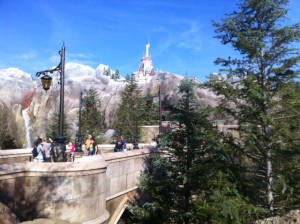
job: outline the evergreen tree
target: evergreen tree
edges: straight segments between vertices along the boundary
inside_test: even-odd
[[[225,45],[229,44],[241,54],[240,58],[218,58],[215,63],[224,66],[230,80],[239,80],[234,84],[223,78],[211,76],[207,86],[223,97],[223,101],[220,107],[238,121],[240,138],[236,143],[240,150],[241,156],[241,162],[245,169],[241,177],[245,177],[242,182],[244,191],[253,203],[263,205],[272,213],[279,205],[275,199],[279,192],[283,192],[284,188],[275,188],[276,183],[286,179],[287,174],[284,168],[287,164],[283,164],[284,158],[279,158],[280,154],[288,152],[296,142],[285,143],[279,140],[283,138],[284,132],[277,132],[276,128],[286,123],[290,128],[289,119],[279,119],[285,112],[285,102],[289,96],[280,96],[279,92],[282,85],[291,81],[298,76],[298,72],[293,71],[299,61],[299,50],[291,47],[293,43],[300,40],[300,24],[287,25],[286,17],[288,0],[246,0],[238,4],[238,10],[230,14],[220,23],[214,22],[218,39]],[[280,206],[288,206],[284,201],[280,201]],[[289,163],[290,168],[295,167],[295,163]],[[285,140],[289,139],[285,136]]]
[[[113,79],[115,80],[120,79],[120,73],[118,69],[115,70],[117,71],[115,71]]]
[[[276,204],[282,213],[287,210],[299,208],[300,202],[300,185],[299,181],[300,177],[298,170],[300,169],[300,157],[299,153],[300,139],[300,92],[299,83],[295,83],[291,82],[291,83],[284,84],[280,87],[278,96],[281,100],[283,104],[279,106],[278,110],[274,111],[274,113],[280,113],[276,115],[276,122],[274,125],[274,138],[285,147],[278,148],[278,153],[274,154],[274,160],[277,162],[273,172],[279,175],[275,183],[276,200]]]
[[[83,92],[82,107],[82,121],[81,119],[82,125],[82,133],[86,134],[92,134],[92,135],[95,139],[96,143],[98,144],[102,141],[101,138],[101,133],[102,135],[104,129],[103,126],[103,122],[101,108],[101,103],[97,90],[93,88],[89,88],[91,89],[86,90]]]
[[[210,114],[208,110],[202,109],[200,110],[195,101],[195,84],[193,80],[183,80],[179,87],[178,94],[182,97],[172,112],[171,121],[177,123],[179,128],[163,134],[159,135],[159,153],[151,157],[147,163],[147,168],[142,174],[140,178],[140,192],[132,211],[137,220],[137,223],[208,223],[248,223],[264,210],[251,204],[248,200],[239,190],[239,184],[235,169],[238,169],[235,164],[233,159],[234,151],[231,147],[231,137],[223,138],[223,134],[218,132],[216,128],[209,119]]]
[[[140,99],[139,94],[140,92],[137,85],[132,76],[128,81],[124,91],[122,94],[121,99],[121,103],[118,109],[117,114],[117,121],[115,125],[115,128],[119,129],[124,137],[128,142],[133,142],[137,134],[139,136],[140,129],[139,128],[140,123],[139,121],[140,117],[139,112],[139,105]]]
[[[140,100],[139,107],[140,125],[157,125],[159,121],[159,114],[158,105],[156,105],[153,101],[154,97],[151,95],[150,90],[151,89],[148,89],[145,97],[141,98]]]
[[[48,124],[46,131],[46,136],[54,140],[54,139],[58,137],[59,127],[59,113],[60,112],[56,111],[51,114],[49,123]],[[69,124],[66,119],[66,114],[64,114],[63,119],[64,124],[63,135],[66,139],[70,139],[69,128]]]
[[[17,125],[13,117],[12,113],[10,113],[9,109],[3,104],[2,106],[0,103],[0,149],[10,149],[21,148],[21,145],[20,140],[16,139],[17,133]]]
[[[110,70],[109,66],[107,70],[104,70],[104,75],[110,77],[111,77],[111,68]]]

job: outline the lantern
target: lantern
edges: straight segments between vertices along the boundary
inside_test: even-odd
[[[53,78],[48,75],[45,75],[41,77],[41,80],[43,88],[45,91],[49,90],[51,85],[52,79]]]

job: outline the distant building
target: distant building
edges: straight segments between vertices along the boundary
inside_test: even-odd
[[[150,45],[150,43],[147,43],[146,46],[146,53],[141,60],[141,65],[140,63],[139,69],[137,73],[135,73],[135,77],[137,81],[143,81],[146,83],[150,81],[155,74],[154,68],[153,65],[152,59],[149,53]]]

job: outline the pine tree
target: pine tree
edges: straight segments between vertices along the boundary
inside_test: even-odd
[[[101,108],[101,101],[98,94],[97,90],[93,88],[88,89],[83,92],[82,107],[83,105],[82,112],[82,129],[81,129],[83,134],[90,134],[94,137],[97,144],[101,143],[102,139],[101,140],[101,135],[104,129],[103,126],[103,122]]]
[[[280,113],[276,117],[276,121],[274,128],[274,138],[284,146],[279,148],[277,153],[274,156],[274,160],[277,161],[274,172],[279,175],[275,183],[276,200],[276,204],[280,209],[279,211],[283,212],[287,210],[299,208],[300,202],[300,185],[299,180],[300,176],[298,171],[300,168],[300,157],[299,153],[300,141],[300,92],[299,83],[290,82],[292,83],[284,84],[280,87],[278,97],[282,99],[282,103],[276,112]]]
[[[140,100],[139,107],[140,125],[157,125],[159,121],[159,114],[158,105],[156,105],[153,101],[154,97],[152,95],[151,96],[150,89],[148,89],[145,97],[142,97]]]
[[[124,138],[129,142],[133,142],[137,134],[139,136],[140,129],[139,128],[140,124],[139,119],[140,119],[139,108],[140,97],[139,96],[140,92],[138,88],[137,84],[134,80],[133,75],[127,82],[127,84],[123,93],[122,94],[121,99],[121,103],[118,109],[117,114],[117,121],[115,125],[115,128],[120,130]],[[138,130],[135,129],[137,128]]]
[[[196,86],[193,80],[186,79],[180,84],[178,92],[181,98],[172,112],[171,121],[178,124],[179,128],[163,134],[159,135],[159,153],[150,158],[147,164],[147,169],[142,174],[140,178],[140,193],[132,210],[136,218],[138,223],[228,223],[248,223],[264,210],[251,204],[245,196],[240,192],[238,179],[236,175],[236,166],[233,159],[234,151],[231,147],[231,137],[225,138],[222,133],[219,133],[211,121],[209,121],[210,112],[205,109],[200,109],[198,104],[195,101],[195,90]]]
[[[120,79],[120,73],[118,69],[115,70],[117,71],[115,71],[113,79],[115,80]]]
[[[284,83],[288,83],[298,76],[298,72],[294,71],[300,58],[298,49],[291,47],[293,43],[300,40],[300,24],[287,25],[286,17],[288,0],[246,0],[237,5],[239,9],[230,14],[220,23],[214,22],[218,39],[225,45],[229,44],[240,53],[240,58],[218,58],[215,63],[224,66],[229,78],[239,81],[230,84],[227,79],[211,76],[207,86],[223,97],[223,101],[220,107],[238,121],[240,135],[240,139],[236,141],[242,155],[241,162],[245,168],[245,173],[240,175],[245,178],[242,182],[244,190],[253,203],[264,205],[272,215],[274,208],[279,209],[276,205],[276,196],[281,189],[275,189],[275,184],[283,179],[288,174],[282,169],[277,169],[281,160],[278,155],[289,150],[290,144],[285,144],[280,140],[283,133],[279,132],[274,128],[283,123],[291,121],[279,119],[284,111],[284,104],[285,98],[279,95],[280,88]],[[295,166],[289,163],[291,167]]]
[[[21,140],[16,139],[17,127],[17,125],[12,115],[6,105],[0,105],[0,149],[13,149],[22,147],[20,141]]]
[[[59,113],[58,111],[54,111],[51,115],[50,118],[49,123],[46,129],[46,136],[52,139],[53,140],[58,137],[59,127]],[[66,114],[64,114],[63,119],[64,124],[63,135],[66,139],[70,139],[69,126],[69,124],[66,119]]]

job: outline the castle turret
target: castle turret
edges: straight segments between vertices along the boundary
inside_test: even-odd
[[[145,82],[147,82],[151,79],[153,75],[155,75],[152,59],[149,53],[150,45],[150,43],[147,43],[146,46],[146,53],[141,60],[141,63],[139,67],[138,75],[137,79],[140,81],[145,80]]]

